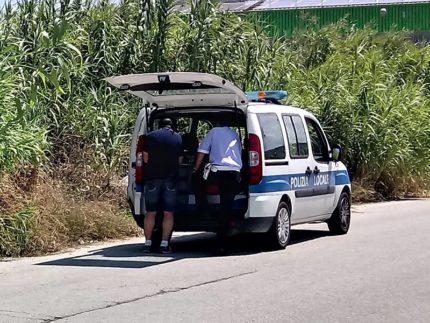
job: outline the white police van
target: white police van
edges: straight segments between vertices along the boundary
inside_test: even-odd
[[[337,234],[346,234],[349,228],[351,215],[351,186],[347,170],[340,160],[340,146],[331,148],[317,119],[310,113],[301,109],[278,104],[287,94],[282,91],[252,92],[246,94],[230,82],[216,75],[186,72],[158,73],[126,75],[107,78],[108,83],[143,99],[143,106],[137,118],[133,134],[129,167],[128,198],[133,215],[138,225],[142,227],[145,212],[144,193],[144,179],[142,153],[145,134],[158,128],[158,124],[161,119],[168,117],[174,121],[174,127],[183,137],[184,153],[178,181],[178,207],[175,217],[175,231],[215,231],[217,223],[217,210],[219,206],[219,197],[216,185],[207,185],[209,208],[204,217],[196,205],[193,184],[191,175],[199,142],[219,119],[239,133],[242,141],[243,152],[242,187],[234,202],[235,217],[231,220],[230,229],[231,234],[242,232],[265,232],[274,248],[285,248],[289,242],[292,225],[311,222],[327,222],[330,232]]]

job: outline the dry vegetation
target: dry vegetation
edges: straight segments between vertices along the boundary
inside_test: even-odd
[[[63,182],[43,174],[39,174],[36,182],[31,182],[34,178],[26,176],[22,175],[9,175],[2,178],[0,190],[0,255],[8,256],[37,255],[59,251],[67,247],[99,240],[128,237],[138,235],[140,231],[124,207],[118,202],[125,200],[124,188],[111,188],[97,200],[85,198],[81,195],[68,191],[64,186]]]

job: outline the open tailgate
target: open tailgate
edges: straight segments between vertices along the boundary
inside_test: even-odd
[[[166,72],[162,73],[132,74],[128,75],[110,77],[105,80],[115,87],[128,92],[143,99],[152,106],[156,106],[160,108],[217,106],[215,107],[238,107],[243,108],[247,106],[248,100],[244,92],[242,91],[232,83],[218,76],[204,73],[184,72]]]

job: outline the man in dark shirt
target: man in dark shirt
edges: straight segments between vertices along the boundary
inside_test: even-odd
[[[173,227],[174,220],[173,216],[176,206],[176,181],[182,150],[182,140],[180,135],[172,130],[172,119],[164,118],[160,123],[160,129],[152,132],[148,134],[145,140],[143,157],[146,164],[145,173],[146,182],[145,185],[145,192],[146,212],[144,223],[145,243],[144,252],[150,252],[152,244],[152,235],[155,224],[155,220],[156,214],[161,202],[164,214],[162,228],[162,239],[160,247],[160,252],[165,253],[170,252],[169,240]]]

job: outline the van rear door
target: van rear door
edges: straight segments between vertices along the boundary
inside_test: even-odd
[[[142,219],[140,216],[145,213],[145,208],[143,196],[143,188],[141,184],[136,183],[136,175],[137,159],[136,157],[139,138],[147,132],[145,121],[154,109],[189,108],[200,107],[205,109],[216,108],[218,111],[224,109],[238,108],[244,111],[248,105],[248,99],[244,92],[230,82],[221,77],[212,74],[188,72],[165,72],[161,73],[134,74],[119,76],[108,77],[105,80],[118,89],[129,93],[142,99],[145,106],[149,106],[149,109],[142,109],[137,119],[133,135],[131,149],[129,169],[128,198],[136,218]]]
[[[208,107],[212,106],[229,108],[236,107],[244,109],[248,103],[248,99],[244,92],[237,87],[232,83],[216,75],[203,73],[183,72],[167,72],[160,73],[133,74],[106,78],[105,80],[118,89],[123,90],[143,99],[148,105],[160,108],[197,107]]]

